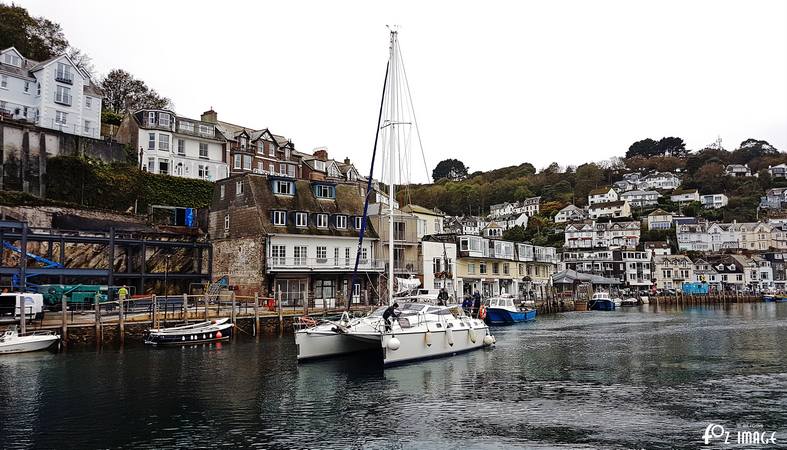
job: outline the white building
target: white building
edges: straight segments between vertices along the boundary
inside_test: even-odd
[[[27,59],[13,47],[0,51],[0,116],[28,122],[44,128],[61,131],[65,133],[93,138],[100,138],[101,112],[102,94],[85,73],[66,55],[57,56],[42,62]]]
[[[579,221],[584,221],[587,217],[587,212],[583,209],[571,204],[559,210],[554,219],[554,223],[561,223]]]
[[[673,191],[670,197],[671,201],[676,203],[699,202],[701,198],[697,189],[685,189],[683,190],[677,190]]]
[[[455,241],[453,238],[446,240],[432,240],[429,237],[421,242],[421,261],[423,280],[422,285],[424,289],[438,289],[445,288],[451,297],[455,295],[454,290],[458,288],[456,267],[457,255],[457,249]],[[461,292],[455,298],[461,298]]]
[[[418,205],[409,204],[400,209],[405,213],[409,213],[415,216],[417,221],[417,237],[420,241],[424,236],[443,233],[443,223],[445,216],[442,212],[435,211]]]
[[[736,177],[748,177],[752,176],[751,170],[747,165],[735,164],[730,164],[726,166],[725,171],[726,175]]]
[[[637,190],[632,190],[620,194],[620,199],[628,202],[633,207],[644,207],[658,204],[658,200],[660,195],[657,191],[647,190],[649,191]]]
[[[528,198],[523,201],[521,205],[522,212],[528,215],[528,217],[532,217],[540,212],[540,196],[538,197],[534,197]]]
[[[117,134],[118,142],[129,144],[138,151],[142,169],[152,173],[165,174],[179,177],[200,179],[212,181],[228,178],[229,172],[225,140],[212,123],[177,116],[174,112],[167,110],[148,109],[138,111],[125,117]]]
[[[728,197],[724,194],[709,194],[707,195],[703,195],[700,197],[700,201],[704,208],[709,209],[718,209],[724,207],[728,204]]]
[[[631,217],[631,208],[628,202],[624,200],[619,201],[615,201],[603,203],[596,203],[588,207],[588,215],[590,219],[617,218],[622,218]]]
[[[787,164],[780,164],[775,166],[771,166],[767,169],[770,174],[772,178],[787,178]]]
[[[619,200],[618,193],[612,188],[608,187],[596,188],[598,189],[591,190],[588,196],[588,205],[591,206],[600,203],[604,203],[615,202]]]
[[[657,209],[647,215],[647,222],[648,230],[660,230],[671,229],[673,221],[673,214],[661,209]]]
[[[694,265],[690,258],[684,255],[671,255],[669,256],[655,256],[653,260],[653,277],[655,281],[655,289],[671,289],[680,290],[683,283],[694,282]]]
[[[771,209],[778,210],[783,209],[783,206],[787,205],[787,188],[772,188],[767,190],[765,196],[761,197],[760,208],[767,209]]]
[[[638,182],[638,189],[647,190],[651,189],[670,190],[676,189],[681,183],[680,178],[674,174],[669,172],[656,172],[640,178]]]
[[[634,248],[639,244],[640,234],[640,224],[636,221],[630,221],[628,222],[607,222],[573,223],[566,226],[564,234],[564,247],[571,249],[610,248]]]

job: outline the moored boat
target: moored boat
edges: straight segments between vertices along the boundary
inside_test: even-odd
[[[534,320],[537,313],[536,309],[527,307],[522,307],[515,305],[513,297],[492,297],[487,301],[485,322],[493,325],[506,324],[511,324]]]
[[[604,311],[611,311],[615,310],[616,306],[614,302],[610,297],[608,293],[604,292],[595,292],[592,297],[588,304],[588,305],[591,310]]]
[[[624,307],[628,307],[637,306],[639,303],[637,299],[632,297],[628,298],[626,298],[622,300],[620,306]]]
[[[209,321],[175,327],[151,329],[145,332],[144,340],[145,344],[158,345],[185,345],[226,340],[231,337],[233,324],[229,322],[228,318]]]
[[[763,295],[763,300],[766,302],[774,302],[778,303],[787,302],[787,295],[783,294],[774,294],[772,295]]]
[[[0,354],[4,354],[30,352],[44,350],[48,348],[60,340],[60,336],[48,331],[39,331],[24,335],[19,335],[15,326],[0,334]]]

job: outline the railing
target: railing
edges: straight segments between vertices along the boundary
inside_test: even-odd
[[[56,72],[55,75],[55,81],[56,81],[67,84],[73,84],[73,76],[71,73],[67,72]]]
[[[313,270],[353,270],[355,265],[355,257],[350,258],[338,257],[315,258],[297,257],[280,257],[274,256],[267,259],[269,269],[275,269],[302,270],[306,271]],[[359,265],[359,269],[370,270],[382,270],[384,266],[384,262],[380,260],[366,259],[361,259]]]

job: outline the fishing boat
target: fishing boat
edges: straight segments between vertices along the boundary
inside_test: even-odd
[[[355,284],[363,240],[374,173],[374,164],[379,142],[383,144],[382,151],[388,158],[386,169],[387,202],[378,204],[380,214],[388,215],[388,246],[387,293],[381,298],[383,304],[398,306],[395,317],[385,320],[383,316],[388,306],[381,306],[367,316],[352,319],[347,312],[339,320],[314,322],[310,319],[302,319],[295,334],[298,361],[369,350],[373,352],[372,358],[385,366],[450,355],[493,345],[495,341],[483,319],[466,316],[460,305],[441,305],[429,296],[403,297],[397,296],[409,283],[395,276],[394,243],[396,186],[400,183],[396,176],[410,172],[401,170],[400,158],[405,159],[407,140],[403,137],[410,134],[410,128],[414,123],[417,136],[418,130],[414,115],[406,112],[411,107],[408,83],[401,58],[397,30],[391,30],[389,52],[372,156],[372,163],[367,186],[355,268],[351,285]],[[398,92],[406,88],[407,92]]]
[[[489,299],[485,308],[486,314],[485,321],[492,325],[511,324],[534,320],[537,313],[536,309],[517,305],[512,297],[494,297]]]
[[[604,311],[611,311],[615,310],[616,306],[614,302],[610,297],[608,293],[604,292],[597,292],[593,294],[593,295],[588,305],[591,310]]]
[[[229,318],[225,318],[175,327],[150,329],[145,332],[144,339],[145,344],[156,345],[185,345],[219,341],[226,340],[231,337],[233,324],[229,322]]]
[[[637,299],[632,297],[622,299],[621,304],[620,306],[625,307],[630,307],[637,306],[639,303]]]
[[[24,335],[19,335],[15,325],[0,334],[0,354],[5,354],[29,352],[44,350],[50,347],[60,340],[60,336],[50,331],[38,331]]]
[[[774,294],[772,295],[763,295],[763,300],[766,302],[771,302],[780,303],[787,302],[787,295],[783,294]]]

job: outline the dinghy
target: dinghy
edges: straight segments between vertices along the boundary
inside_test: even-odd
[[[144,343],[152,345],[185,345],[226,340],[231,337],[233,324],[228,322],[228,318],[214,320],[175,327],[151,329],[145,332]]]

